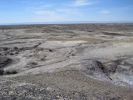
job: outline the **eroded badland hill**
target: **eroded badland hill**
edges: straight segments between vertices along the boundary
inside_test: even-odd
[[[133,24],[75,24],[71,25],[42,25],[20,26],[1,26],[0,29],[0,100],[133,100]]]

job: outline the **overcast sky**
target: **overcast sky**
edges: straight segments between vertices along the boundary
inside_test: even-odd
[[[52,23],[53,22],[73,22],[77,21],[84,22],[133,22],[133,0],[0,0],[0,24],[15,23],[25,23],[48,22]]]

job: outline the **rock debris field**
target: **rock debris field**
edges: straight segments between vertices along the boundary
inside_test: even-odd
[[[5,26],[0,26],[0,100],[133,100],[133,24],[76,24],[66,25],[61,24],[59,25],[39,25]]]

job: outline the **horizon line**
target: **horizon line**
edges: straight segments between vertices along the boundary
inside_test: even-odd
[[[9,23],[1,23],[0,26],[13,25],[42,25],[45,24],[43,25],[48,24],[133,24],[133,22],[132,21],[128,22],[130,21],[62,21],[58,22],[54,21],[52,22],[23,22]]]

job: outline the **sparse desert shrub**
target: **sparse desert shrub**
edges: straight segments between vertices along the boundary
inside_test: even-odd
[[[5,47],[2,49],[5,51],[9,50],[9,48]]]
[[[32,62],[28,63],[26,67],[30,68],[34,68],[37,67],[38,63],[36,62]]]
[[[15,70],[8,70],[0,69],[0,75],[7,75],[16,74],[19,73]]]
[[[7,75],[15,74],[19,73],[15,70],[6,70],[8,71],[4,71],[4,75]]]
[[[18,50],[18,47],[14,47],[14,50]]]
[[[6,66],[12,62],[12,59],[11,59],[7,57],[0,57],[0,68],[2,68]]]
[[[37,62],[31,62],[30,65],[37,65]]]
[[[49,49],[49,52],[53,52],[53,50],[51,49]]]
[[[3,75],[4,74],[4,70],[2,69],[0,69],[0,75]]]

